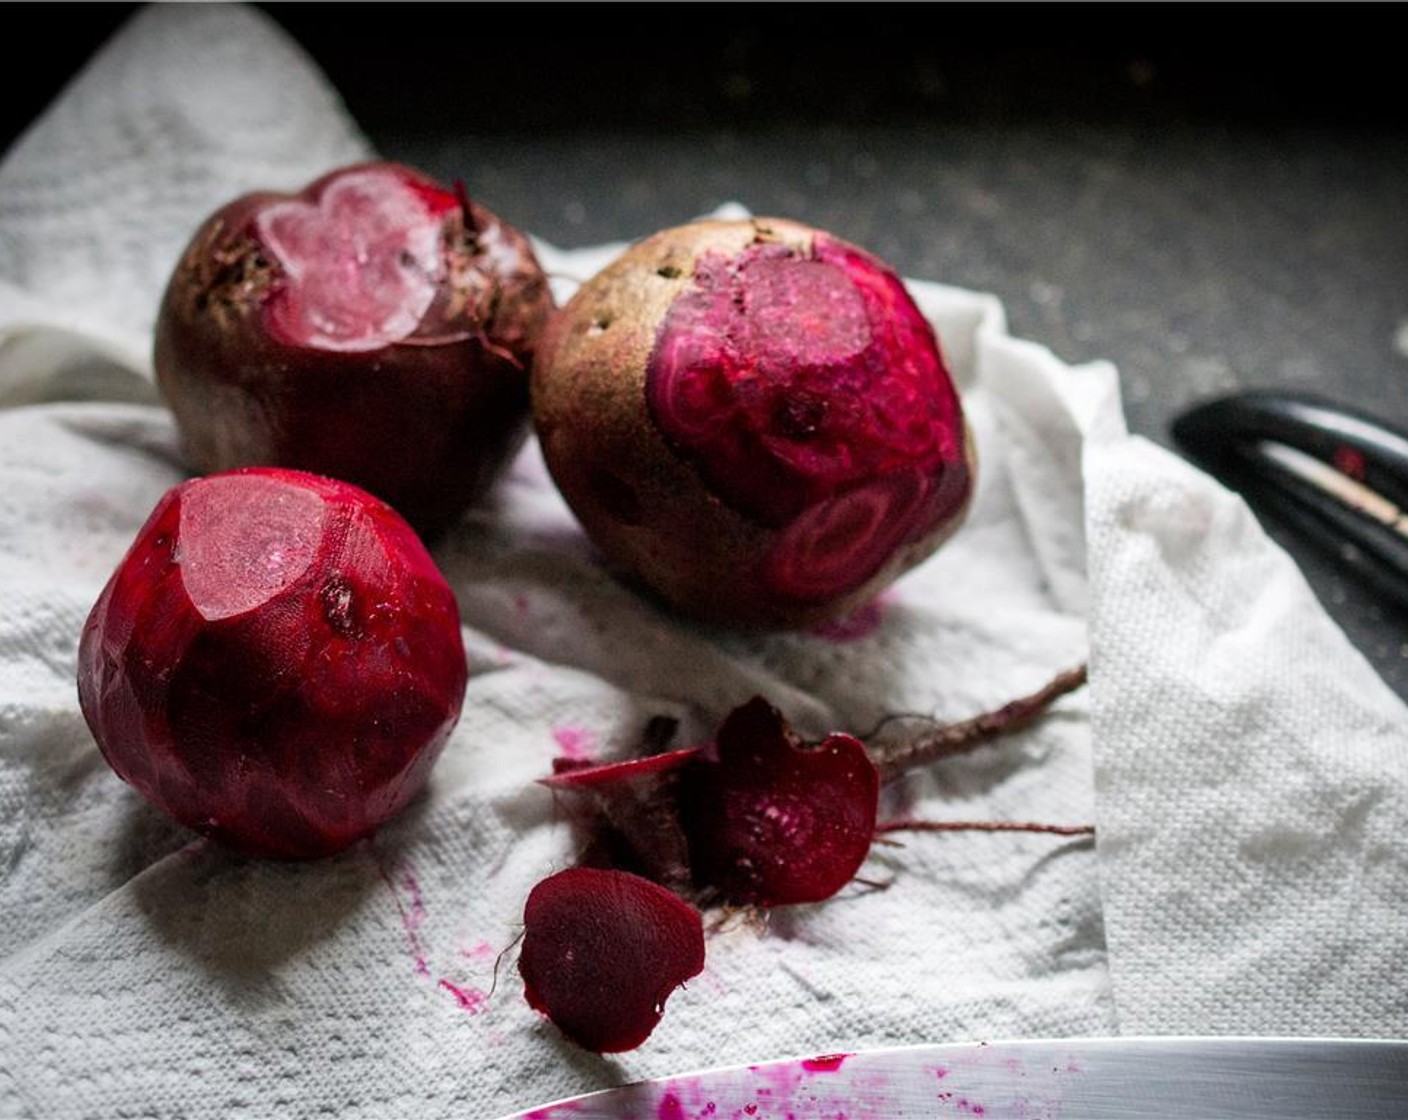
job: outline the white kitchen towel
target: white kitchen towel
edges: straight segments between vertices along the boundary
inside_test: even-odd
[[[337,858],[299,867],[240,859],[173,826],[107,770],[77,710],[74,649],[87,610],[159,495],[186,474],[173,424],[152,389],[146,351],[158,295],[183,243],[202,216],[243,189],[297,185],[368,150],[321,76],[262,14],[236,6],[157,6],[140,12],[0,165],[0,633],[0,1116],[494,1116],[562,1095],[700,1066],[923,1040],[1192,1031],[1408,1035],[1408,1001],[1394,971],[1406,955],[1408,718],[1231,494],[1123,428],[1114,371],[1104,363],[1075,369],[1008,333],[996,300],[932,283],[911,282],[958,372],[983,464],[970,522],[943,550],[850,620],[809,633],[741,637],[668,617],[609,578],[552,487],[532,442],[500,485],[435,551],[460,603],[472,674],[462,719],[424,797],[375,839]],[[914,816],[1097,824],[1098,842],[1029,834],[916,834],[873,853],[858,884],[830,902],[710,926],[706,971],[670,999],[662,1025],[640,1049],[607,1060],[573,1048],[525,1004],[513,962],[523,900],[537,879],[572,862],[571,837],[538,779],[561,753],[607,759],[629,751],[653,714],[677,716],[683,742],[703,740],[731,706],[761,691],[809,734],[868,728],[893,711],[958,718],[1033,689],[1090,653],[1094,681],[1027,733],[910,778],[901,792]],[[618,247],[565,251],[539,246],[562,298]]]

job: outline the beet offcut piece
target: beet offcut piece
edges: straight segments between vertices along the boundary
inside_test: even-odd
[[[658,1024],[669,994],[703,969],[705,952],[701,914],[668,890],[632,873],[580,867],[564,870],[538,883],[526,899],[519,965],[529,1005],[545,1014],[572,1042],[597,1053],[621,1052],[640,1046]]]
[[[259,192],[226,203],[203,223],[175,266],[160,307],[153,358],[158,383],[177,420],[192,466],[205,473],[252,465],[279,465],[346,479],[391,503],[424,535],[438,534],[485,491],[527,435],[529,370],[552,303],[547,282],[526,237],[475,201],[402,164],[372,163],[338,169],[294,194]]]
[[[588,534],[614,565],[684,612],[733,626],[805,626],[856,608],[936,549],[962,522],[972,495],[976,453],[939,341],[897,274],[881,260],[832,234],[784,219],[703,221],[663,231],[638,243],[582,287],[549,323],[532,380],[534,420],[552,476]]]
[[[832,896],[854,877],[867,855],[874,838],[879,796],[879,773],[860,740],[845,734],[832,734],[816,745],[804,745],[778,710],[759,696],[731,712],[718,731],[715,742],[691,759],[681,773],[678,789],[680,815],[688,841],[690,864],[696,884],[717,892],[726,901],[767,907],[820,901]]]
[[[163,496],[101,594],[83,629],[78,652],[78,692],[83,713],[103,754],[116,773],[175,821],[256,857],[304,859],[329,855],[374,832],[419,793],[459,716],[468,677],[455,597],[416,534],[397,512],[357,487],[301,472],[254,468],[189,480]]]

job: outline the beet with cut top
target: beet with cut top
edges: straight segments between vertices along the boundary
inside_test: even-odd
[[[221,206],[199,229],[174,270],[161,304],[153,357],[158,383],[177,420],[192,464],[204,473],[251,465],[280,465],[346,479],[394,505],[422,534],[437,534],[484,492],[527,435],[528,370],[552,303],[547,282],[526,238],[487,209],[411,168],[385,162],[342,167],[293,195],[260,191]]]
[[[528,1004],[545,1014],[572,1042],[597,1053],[618,1052],[638,1047],[659,1023],[667,998],[686,981],[703,970],[705,952],[701,914],[671,892],[637,875],[608,869],[569,868],[537,883],[526,901],[519,964]]]
[[[804,745],[777,709],[758,696],[726,717],[713,743],[691,759],[679,782],[679,813],[689,845],[690,863],[696,881],[734,903],[770,906],[819,901],[832,896],[852,879],[867,856],[875,835],[880,773],[857,738],[834,733],[815,745]]]
[[[93,607],[80,638],[77,685],[82,711],[105,757],[119,776],[178,822],[252,855],[294,859],[324,857],[369,834],[397,813],[421,790],[460,713],[468,677],[456,600],[417,535],[397,512],[355,486],[302,472],[254,467],[187,481],[163,496]]]
[[[861,603],[932,552],[960,524],[972,495],[975,454],[958,397],[932,329],[893,270],[869,253],[828,233],[782,219],[698,222],[661,232],[637,244],[581,288],[549,325],[532,380],[534,420],[552,476],[586,530],[611,561],[685,612],[730,624],[799,627],[841,614]]]

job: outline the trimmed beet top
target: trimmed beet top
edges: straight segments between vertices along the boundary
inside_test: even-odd
[[[854,877],[870,850],[875,830],[880,774],[861,741],[847,734],[832,734],[818,744],[804,745],[778,710],[758,696],[731,713],[720,727],[714,742],[703,748],[680,778],[678,793],[681,822],[687,837],[693,878],[735,903],[771,906],[820,901],[834,895]]]
[[[957,396],[934,334],[895,273],[880,260],[837,237],[785,220],[693,223],[645,239],[581,288],[550,326],[533,383],[535,418],[550,470],[588,532],[611,559],[688,612],[728,622],[795,626],[844,612],[928,555],[959,524],[971,494],[974,453]]]
[[[459,716],[468,672],[454,597],[415,533],[395,511],[358,488],[326,478],[279,469],[249,469],[188,481],[165,494],[100,596],[83,630],[78,657],[78,689],[83,714],[115,772],[178,822],[254,855],[310,859],[340,850],[392,818],[419,792]]]
[[[438,533],[483,492],[526,436],[528,371],[551,304],[547,283],[526,238],[479,204],[404,165],[355,165],[324,176],[298,194],[254,193],[227,203],[201,226],[173,273],[160,310],[154,359],[159,383],[177,419],[193,464],[204,472],[250,465],[284,465],[346,479],[390,502],[422,532]]]

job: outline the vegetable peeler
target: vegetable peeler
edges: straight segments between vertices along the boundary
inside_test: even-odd
[[[1266,509],[1334,558],[1377,593],[1408,610],[1408,433],[1357,409],[1310,394],[1260,389],[1241,391],[1194,406],[1174,420],[1171,434],[1187,455],[1225,483],[1241,492],[1254,507]]]

